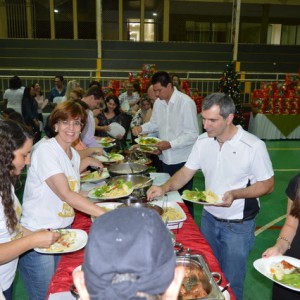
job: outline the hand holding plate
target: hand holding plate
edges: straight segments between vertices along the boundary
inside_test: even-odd
[[[158,149],[162,151],[167,150],[171,148],[171,146],[170,142],[166,141],[161,141],[159,142],[155,145]]]

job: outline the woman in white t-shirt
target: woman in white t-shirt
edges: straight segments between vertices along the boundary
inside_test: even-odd
[[[9,88],[4,92],[3,96],[4,104],[4,108],[10,108],[14,109],[18,113],[22,114],[22,107],[21,109],[22,103],[22,99],[24,91],[24,87],[22,86],[22,82],[20,78],[17,76],[13,76],[9,81]]]
[[[30,230],[35,230],[38,228],[49,228],[54,229],[69,228],[73,222],[75,214],[74,209],[78,210],[90,215],[99,216],[105,212],[100,207],[91,202],[79,193],[80,183],[80,171],[84,170],[87,166],[102,167],[102,164],[98,160],[88,157],[80,161],[79,153],[72,146],[73,142],[78,139],[81,131],[87,120],[87,114],[85,110],[79,103],[72,101],[67,101],[58,105],[51,114],[49,120],[49,124],[53,132],[55,133],[55,137],[45,140],[34,147],[30,166],[28,170],[23,199],[23,211],[21,221],[22,225]],[[26,288],[30,299],[46,299],[47,292],[49,283],[59,261],[60,255],[49,254],[45,255],[32,250],[28,252],[20,258],[19,267]]]
[[[15,194],[14,185],[23,168],[30,163],[30,156],[33,140],[31,135],[25,127],[18,123],[13,121],[0,121],[0,195],[1,193],[0,202],[0,291],[3,291],[4,295],[7,300],[12,299],[12,286],[18,262],[18,256],[26,251],[36,247],[49,247],[59,236],[59,234],[43,230],[33,233],[23,228],[19,222],[21,214],[21,206]]]

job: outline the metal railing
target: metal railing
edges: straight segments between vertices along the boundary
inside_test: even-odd
[[[46,69],[31,70],[25,69],[18,69],[10,70],[10,75],[1,75],[7,73],[7,69],[0,69],[0,100],[4,100],[2,96],[4,92],[8,87],[11,74],[17,74],[22,80],[22,85],[25,86],[30,85],[34,82],[38,81],[46,95],[54,84],[54,79],[53,74],[63,75],[66,82],[69,80],[76,79],[80,81],[81,86],[85,91],[88,87],[89,83],[93,80],[99,80],[103,87],[108,86],[111,80],[116,80],[121,82],[120,87],[124,81],[128,79],[129,72],[140,72],[140,70],[100,70],[100,74],[104,73],[107,75],[96,78],[96,70],[74,70],[68,69],[60,70],[56,69],[52,70]],[[201,95],[204,96],[213,92],[217,91],[222,73],[220,72],[201,72],[177,71],[175,72],[181,74],[181,80],[188,80],[191,88],[199,90]],[[245,91],[244,87],[246,82],[250,84],[250,91],[260,88],[262,83],[277,82],[283,82],[286,75],[285,73],[263,73],[239,72],[240,78],[240,86],[242,102],[246,105],[248,105],[250,101],[250,93]],[[297,74],[288,74],[294,76]]]

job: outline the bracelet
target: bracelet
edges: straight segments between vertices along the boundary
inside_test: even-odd
[[[291,243],[286,237],[280,236],[276,239],[279,240],[283,240],[288,243],[288,249],[292,248],[291,247]]]

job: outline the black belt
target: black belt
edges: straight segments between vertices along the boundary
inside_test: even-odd
[[[254,219],[256,215],[252,215],[243,219],[224,219],[218,218],[214,216],[213,217],[216,221],[220,222],[229,223],[239,223],[241,224],[245,222],[245,221],[249,221]]]

